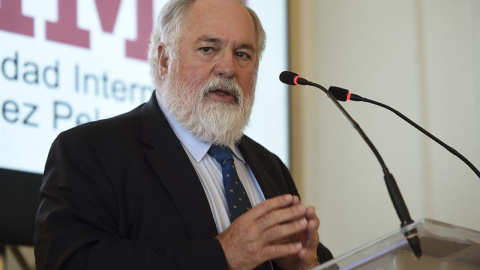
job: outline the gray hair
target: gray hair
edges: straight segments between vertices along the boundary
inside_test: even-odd
[[[151,34],[149,48],[148,59],[151,70],[150,72],[156,85],[159,80],[158,75],[159,62],[158,64],[158,48],[160,44],[164,44],[168,56],[174,59],[178,57],[178,45],[182,29],[182,23],[185,15],[188,9],[196,0],[169,0],[160,13]],[[266,35],[260,20],[254,11],[250,7],[245,6],[254,23],[257,41],[257,50],[258,50],[256,62],[257,68],[266,43]],[[241,0],[235,0],[237,1],[243,4]]]

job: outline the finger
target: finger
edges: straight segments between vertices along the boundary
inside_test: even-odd
[[[317,246],[319,241],[318,227],[318,222],[310,221],[309,220],[306,236],[304,240],[304,246],[307,248],[312,248],[316,249]]]
[[[318,265],[317,252],[317,248],[319,241],[319,237],[318,230],[320,221],[316,215],[313,207],[307,207],[307,211],[306,215],[309,218],[307,231],[302,242],[304,247],[299,251],[298,256],[300,260],[300,264],[302,265],[302,269],[310,269],[317,265]]]
[[[265,214],[277,209],[283,208],[288,206],[292,203],[294,199],[292,195],[288,194],[284,194],[286,195],[282,195],[266,200],[254,207],[249,211],[248,210],[246,214],[248,214],[250,218],[254,219],[258,219],[260,217],[265,215]]]
[[[300,200],[298,196],[294,195],[293,198],[293,200],[292,205],[300,203]]]
[[[301,232],[305,233],[306,229],[307,231],[308,224],[307,220],[305,218],[294,221],[273,226],[272,226],[264,231],[259,235],[259,240],[264,243],[277,243],[286,238],[297,234]]]
[[[272,260],[277,258],[284,257],[292,255],[297,254],[301,251],[302,247],[301,243],[297,242],[294,243],[281,244],[277,244],[264,247],[262,250],[262,257],[266,259],[267,260]]]
[[[305,216],[308,221],[314,221],[319,224],[319,219],[315,212],[315,208],[312,206],[307,206]]]
[[[317,230],[319,225],[320,221],[318,217],[315,212],[315,208],[312,206],[307,206],[305,216],[308,221],[314,221],[316,225],[317,223]]]
[[[316,217],[316,213],[315,212],[316,210],[314,206],[308,205],[310,206],[306,206],[307,212],[307,214],[306,212],[307,217],[312,218]]]
[[[307,232],[309,233],[318,232],[320,222],[318,218],[316,219],[308,220],[308,230]]]
[[[262,216],[258,220],[258,225],[260,230],[265,230],[272,226],[297,220],[305,219],[306,209],[302,204],[296,204],[291,206],[269,212]]]
[[[316,215],[313,207],[307,207],[307,210],[306,217],[308,221],[308,225],[304,245],[308,248],[312,248],[316,249],[317,246],[319,241],[318,228],[319,230],[320,221],[318,217]]]

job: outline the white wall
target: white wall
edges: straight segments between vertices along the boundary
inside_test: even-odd
[[[403,113],[467,157],[475,166],[480,167],[480,0],[314,0],[290,0],[290,55],[291,69],[326,87],[333,85],[347,88],[358,94],[387,104]],[[399,222],[385,187],[382,171],[374,156],[356,132],[322,91],[311,88],[297,87],[291,91],[292,155],[292,173],[299,184],[303,200],[316,206],[321,221],[320,238],[337,256],[397,229]],[[342,104],[354,117],[376,146],[397,181],[414,221],[426,217],[474,229],[480,230],[480,180],[464,163],[390,112],[370,104],[349,102]]]

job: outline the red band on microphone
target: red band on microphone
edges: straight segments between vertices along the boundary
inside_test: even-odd
[[[294,84],[297,85],[298,85],[297,80],[300,76],[297,75],[293,80]]]
[[[351,96],[351,94],[353,93],[349,92],[348,91],[347,98],[346,100],[350,100]]]

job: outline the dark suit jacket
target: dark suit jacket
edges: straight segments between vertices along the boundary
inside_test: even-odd
[[[156,98],[153,94],[151,100],[128,113],[110,119],[90,123],[74,128],[59,135],[52,146],[47,160],[41,191],[41,202],[37,214],[34,244],[37,268],[41,270],[46,269],[227,269],[226,259],[218,241],[214,238],[218,233],[204,190],[188,157],[158,106]],[[297,190],[287,169],[280,159],[244,135],[239,146],[261,187],[266,199],[285,193],[297,194]],[[331,253],[319,244],[319,257],[323,260],[331,259]]]

